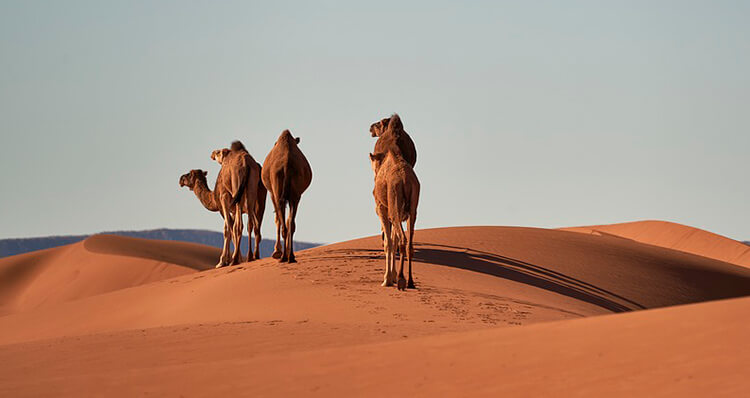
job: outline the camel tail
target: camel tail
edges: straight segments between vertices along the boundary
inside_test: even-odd
[[[288,195],[291,190],[290,185],[290,180],[289,176],[288,167],[284,166],[281,170],[277,172],[277,182],[275,186],[275,189],[277,192],[279,202],[278,205],[285,206],[289,201]]]
[[[233,206],[238,204],[242,198],[243,194],[244,194],[247,187],[248,174],[247,176],[248,171],[249,170],[245,169],[245,174],[240,176],[240,184],[237,192],[233,195],[232,202],[231,202]]]
[[[392,224],[398,223],[400,226],[394,226],[392,230],[393,230],[399,242],[403,241],[404,237],[402,227],[400,229],[401,217],[405,203],[401,203],[401,195],[403,191],[403,186],[388,191],[388,215]]]

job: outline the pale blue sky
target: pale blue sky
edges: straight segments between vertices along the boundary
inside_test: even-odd
[[[329,243],[379,232],[372,199],[372,174],[367,155],[374,143],[367,130],[372,122],[398,111],[418,147],[417,173],[423,185],[417,227],[465,225],[513,225],[551,227],[665,218],[741,239],[750,239],[748,152],[750,144],[750,2],[731,1],[665,1],[361,2],[211,2],[3,1],[0,5],[0,132],[2,136],[0,238],[168,227],[220,229],[220,217],[203,209],[191,192],[178,186],[178,176],[192,168],[206,169],[212,182],[219,167],[209,159],[210,152],[239,137],[260,163],[283,128],[298,136],[314,171],[313,183],[301,202],[297,238]],[[264,237],[274,238],[270,202],[264,224]]]

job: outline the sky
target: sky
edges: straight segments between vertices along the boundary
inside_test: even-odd
[[[207,169],[211,186],[220,166],[209,159],[211,151],[239,138],[261,164],[281,131],[291,129],[313,168],[313,183],[300,202],[296,238],[303,241],[334,242],[380,233],[372,195],[373,177],[368,155],[375,144],[368,131],[371,123],[398,111],[419,152],[415,170],[422,185],[417,228],[468,225],[506,225],[554,227],[659,219],[695,226],[737,239],[750,239],[750,167],[750,2],[733,1],[481,1],[347,2],[0,1],[0,186],[0,238],[93,233],[102,231],[165,228],[222,229],[220,215],[206,211],[188,189],[178,187],[179,176],[193,168]],[[275,238],[272,207],[268,202],[263,229],[265,238]]]

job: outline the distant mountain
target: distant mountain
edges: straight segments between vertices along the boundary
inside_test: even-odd
[[[154,230],[102,232],[106,234],[119,235],[140,238],[190,242],[221,248],[223,244],[223,234],[216,231],[184,229],[158,229]],[[77,235],[75,236],[55,236],[13,239],[0,239],[0,258],[74,243],[85,239],[92,235]],[[273,252],[274,241],[263,239],[260,246],[262,258],[268,256]],[[295,250],[301,250],[322,245],[318,243],[294,241]],[[247,235],[244,235],[242,244],[243,254],[246,254]]]

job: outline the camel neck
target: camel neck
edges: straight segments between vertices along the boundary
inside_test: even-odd
[[[194,188],[194,192],[197,197],[207,210],[212,211],[219,211],[218,206],[216,202],[214,194],[208,187],[205,181],[199,181]]]

